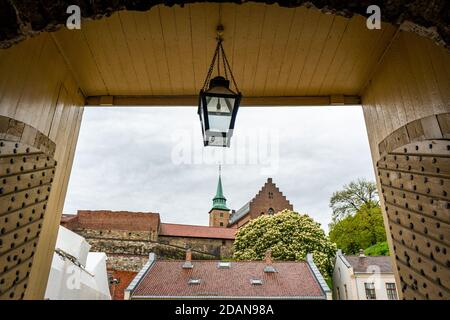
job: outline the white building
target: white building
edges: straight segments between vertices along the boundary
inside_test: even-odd
[[[341,250],[337,250],[336,259],[333,274],[333,295],[336,300],[398,300],[397,288],[391,262],[389,256],[365,256],[363,252],[358,256],[343,255]]]
[[[45,295],[45,299],[58,300],[111,300],[106,265],[106,254],[99,252],[89,252],[90,246],[84,238],[61,226],[59,228],[57,241],[53,258]]]

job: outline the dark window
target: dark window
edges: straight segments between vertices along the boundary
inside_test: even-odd
[[[346,284],[344,284],[344,288],[345,300],[348,300],[348,293]]]
[[[222,240],[222,246],[225,246],[226,245],[226,241],[224,240]]]
[[[220,212],[220,217],[223,217],[223,212]]]
[[[275,214],[274,213],[274,209],[273,208],[269,208],[268,210],[268,214],[271,215]]]
[[[374,300],[376,299],[375,288],[374,283],[367,283],[363,284],[365,285],[366,298],[369,300]]]
[[[386,286],[387,296],[389,300],[398,300],[396,289],[395,283],[386,283]]]
[[[223,222],[220,222],[220,226],[223,226]]]
[[[273,193],[271,192],[268,193],[269,199],[273,199]]]
[[[340,300],[340,292],[339,287],[336,287],[337,300]]]

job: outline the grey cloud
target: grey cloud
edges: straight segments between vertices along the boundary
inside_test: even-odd
[[[64,213],[75,213],[77,209],[100,209],[159,212],[163,221],[170,222],[207,225],[211,200],[214,195],[218,173],[216,164],[173,164],[171,156],[175,146],[174,133],[186,133],[186,142],[196,143],[192,150],[201,150],[201,130],[195,108],[116,108],[86,108],[84,115],[64,209]],[[218,151],[211,148],[204,150],[206,154],[237,152],[233,145],[239,135],[270,128],[279,132],[279,168],[271,176],[299,213],[308,213],[327,230],[331,212],[327,204],[332,193],[353,179],[363,177],[374,180],[374,176],[363,115],[360,107],[302,107],[298,108],[242,108],[239,112],[231,149]],[[257,193],[267,178],[262,172],[264,165],[232,165],[223,165],[223,184],[229,207],[237,209]]]

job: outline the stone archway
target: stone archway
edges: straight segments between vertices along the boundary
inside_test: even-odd
[[[42,227],[44,217],[56,167],[56,162],[53,158],[55,150],[55,145],[49,138],[25,123],[0,115],[0,245],[0,299],[20,299],[24,297],[35,253]]]
[[[145,0],[131,1],[127,0],[103,1],[78,0],[72,1],[63,0],[53,1],[45,1],[45,5],[40,1],[13,1],[0,1],[0,48],[6,48],[25,39],[41,32],[57,30],[65,24],[68,16],[66,10],[69,5],[78,5],[81,9],[81,14],[84,19],[98,19],[112,14],[119,10],[148,11],[153,7],[162,4],[169,6],[201,2],[242,4],[248,2],[240,0],[216,0],[210,1],[188,0],[163,0],[151,1]],[[382,11],[381,20],[396,25],[401,25],[408,30],[433,39],[436,42],[448,48],[450,41],[450,29],[447,22],[449,5],[447,0],[399,0],[395,1],[384,0],[375,2]],[[356,0],[349,1],[299,0],[281,0],[277,1],[261,0],[254,0],[250,2],[271,4],[276,3],[280,6],[293,8],[301,6],[315,7],[326,13],[330,13],[347,17],[351,17],[356,14],[367,15],[367,7],[372,3]]]
[[[395,131],[379,144],[380,159],[377,163],[377,169],[385,212],[385,223],[389,228],[391,236],[391,253],[395,258],[403,299],[444,299],[450,295],[450,193],[450,113],[444,113],[423,118],[409,123]]]

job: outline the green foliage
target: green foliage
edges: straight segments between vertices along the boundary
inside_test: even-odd
[[[382,242],[380,242],[372,246],[365,249],[365,255],[370,256],[388,256],[389,254],[389,250],[388,245],[386,241]]]
[[[337,222],[346,217],[354,214],[363,206],[370,208],[379,206],[377,190],[375,182],[358,179],[356,182],[352,181],[341,190],[334,192],[330,200],[329,206],[333,211],[332,218],[332,222],[329,227],[332,228]]]
[[[381,242],[386,241],[386,235],[380,207],[373,207],[370,205],[363,205],[356,213],[354,216],[348,216],[332,226],[329,233],[330,240],[336,243],[337,247],[343,250],[347,254],[357,254],[360,249],[364,249]]]
[[[234,257],[239,260],[260,260],[264,258],[266,251],[270,249],[274,260],[306,260],[306,253],[312,253],[314,261],[322,273],[325,277],[331,275],[332,271],[332,259],[335,255],[336,247],[334,243],[330,242],[328,238],[320,227],[320,225],[307,215],[303,215],[287,210],[274,215],[264,215],[252,220],[238,231],[234,244]]]

